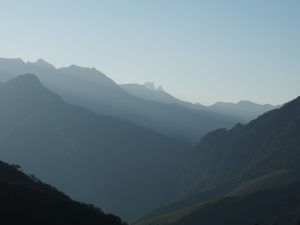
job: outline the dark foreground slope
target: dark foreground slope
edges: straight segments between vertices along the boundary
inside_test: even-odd
[[[0,89],[0,158],[10,163],[19,163],[25,171],[36,175],[48,183],[57,187],[72,197],[79,200],[92,203],[109,212],[115,213],[126,219],[133,219],[165,203],[184,190],[185,184],[181,179],[185,160],[192,148],[188,144],[177,141],[128,122],[109,117],[91,113],[82,108],[67,104],[58,96],[47,90],[34,75],[27,74],[5,83]]]
[[[119,217],[109,214],[105,214],[99,209],[92,206],[73,201],[63,193],[58,191],[52,187],[43,183],[24,174],[14,167],[0,161],[0,208],[1,214],[0,223],[4,225],[18,225],[23,224],[38,225],[42,224],[47,225],[119,225],[124,224]]]
[[[139,225],[163,225],[167,224],[178,225],[218,225],[222,224],[239,225],[255,225],[253,224],[268,225],[276,224],[283,225],[297,225],[300,220],[300,183],[298,182],[287,185],[253,193],[244,196],[228,197],[197,205],[186,208],[166,214],[151,218],[147,220],[137,223]]]
[[[194,168],[197,173],[198,186],[188,196],[180,200],[162,207],[143,217],[142,220],[147,220],[174,212],[192,208],[197,205],[228,196],[243,196],[247,194],[288,184],[299,180],[300,176],[300,97],[299,97],[279,108],[269,112],[263,115],[246,125],[237,124],[232,130],[219,129],[210,133],[204,137],[198,146],[198,150],[197,157],[190,163]],[[233,212],[228,215],[234,218],[238,215]],[[257,206],[262,204],[259,200]],[[220,213],[212,214],[218,216]]]

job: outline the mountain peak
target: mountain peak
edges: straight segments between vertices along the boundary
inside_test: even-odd
[[[99,79],[100,75],[102,78],[107,78],[105,79],[112,80],[109,78],[104,74],[100,71],[93,67],[91,67],[93,68],[80,66],[73,64],[66,67],[59,68],[60,71],[66,71],[74,73],[79,73],[77,74],[83,73],[85,77],[88,75],[94,75],[98,76]]]
[[[253,104],[257,105],[257,103],[252,102],[248,100],[242,100],[236,103],[238,105],[239,104],[243,104],[248,105],[249,104]]]
[[[92,72],[101,73],[101,74],[103,73],[97,70],[98,69],[83,66],[75,65],[76,64],[72,64],[67,67],[63,67],[63,68],[72,70],[77,71],[88,71]]]
[[[89,69],[84,67],[83,67],[73,64],[70,65],[66,68],[75,69],[82,69],[80,70],[85,69]]]
[[[40,82],[39,81],[39,80],[37,76],[31,73],[25,73],[27,74],[23,74],[18,76],[14,79],[12,80],[32,80]]]
[[[46,88],[40,81],[36,75],[29,73],[21,75],[20,75],[13,79],[3,84],[3,85],[0,90],[1,90],[3,95],[10,93],[16,97],[16,98],[29,99],[34,102],[43,102],[43,104],[61,103],[62,101],[59,95],[53,93]]]
[[[29,84],[32,88],[33,84],[35,86],[42,86],[41,82],[40,81],[36,75],[29,73],[21,75],[20,75],[13,79],[7,82],[7,84],[12,85],[16,85],[29,86]]]
[[[152,82],[147,82],[142,85],[140,86],[142,86],[149,90],[154,91],[164,92],[164,90],[162,86],[161,85],[156,88],[155,84]]]
[[[152,82],[148,82],[144,83],[143,87],[144,85],[147,89],[151,90],[155,90],[155,84]]]
[[[51,69],[55,69],[55,68],[54,66],[43,59],[41,58],[40,58],[35,62],[30,64],[33,64],[40,67]]]
[[[7,62],[12,61],[21,63],[25,63],[24,62],[21,58],[8,58],[0,57],[0,60],[3,61]]]
[[[36,62],[36,64],[51,64],[49,63],[43,59],[41,58],[39,58]]]

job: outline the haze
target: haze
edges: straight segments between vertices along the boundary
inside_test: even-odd
[[[167,91],[182,99],[203,104],[211,104],[217,101],[234,102],[245,99],[261,103],[281,104],[292,99],[300,94],[299,86],[300,80],[300,28],[300,2],[296,0],[282,1],[176,1],[160,1],[156,0],[148,1],[94,1],[90,0],[66,1],[51,0],[37,1],[1,1],[0,18],[1,41],[0,46],[1,57],[18,58],[34,61],[41,57],[59,67],[74,64],[90,67],[95,67],[119,83],[141,83],[152,81],[163,86]]]

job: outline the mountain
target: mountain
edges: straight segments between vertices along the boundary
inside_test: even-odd
[[[217,210],[221,210],[226,212],[227,208],[233,210],[229,204],[232,204],[239,208],[250,205],[251,199],[260,199],[252,196],[262,196],[258,192],[279,187],[277,186],[288,185],[300,179],[300,167],[299,163],[300,157],[300,97],[278,108],[264,114],[246,125],[238,124],[233,128],[229,130],[223,129],[218,129],[206,135],[197,146],[197,152],[189,163],[193,169],[189,171],[195,171],[194,175],[198,181],[197,186],[185,197],[157,209],[146,215],[139,220],[141,224],[154,218],[159,218],[170,214],[179,216],[185,211],[191,212],[201,204],[203,211],[193,214],[200,221],[211,217],[211,221],[216,221],[212,215],[217,215],[224,219],[224,214]],[[214,205],[215,209],[208,212],[209,207],[208,202],[214,201],[226,197],[226,205]],[[257,200],[256,206],[264,205],[261,201]],[[261,211],[266,212],[262,209],[257,209],[257,212],[253,211],[252,215]],[[202,212],[206,211],[208,216],[204,218]],[[231,214],[232,218],[240,218],[235,214]],[[245,199],[249,199],[241,205],[238,204]],[[189,222],[185,221],[186,224],[194,224],[194,222]],[[273,201],[282,201],[279,197]],[[273,203],[270,199],[271,204],[267,203],[271,207]],[[291,207],[287,203],[286,208]],[[299,192],[294,194],[299,196]],[[248,195],[252,197],[242,197]],[[243,224],[237,222],[235,224]]]
[[[139,98],[151,101],[165,103],[177,103],[181,101],[164,91],[161,87],[157,88],[155,87],[154,83],[149,82],[142,85],[138,84],[121,84],[120,87],[128,93]]]
[[[0,196],[1,224],[17,225],[22,224],[38,225],[42,224],[47,225],[58,225],[62,224],[67,225],[97,225],[101,224],[112,225],[125,225],[120,218],[110,214],[104,214],[101,210],[96,208],[91,205],[83,204],[72,200],[67,196],[61,192],[50,186],[45,184],[38,180],[33,176],[28,176],[18,170],[18,166],[9,165],[0,161]]]
[[[246,125],[237,124],[234,128],[227,131],[224,129],[219,129],[210,133],[203,138],[198,147],[199,151],[198,171],[201,171],[201,183],[208,187],[220,186],[233,179],[249,183],[251,180],[277,172],[282,171],[287,171],[290,173],[295,173],[295,177],[300,175],[300,167],[298,163],[300,159],[300,96],[294,100],[277,109],[264,114]],[[281,176],[282,172],[275,175]],[[288,176],[284,174],[283,179]]]
[[[174,225],[196,225],[200,224],[211,225],[227,224],[242,225],[247,224],[251,225],[260,224],[270,224],[293,225],[299,224],[300,218],[300,182],[257,192],[243,196],[227,197],[205,203],[205,204],[194,205],[190,207],[148,219],[134,224],[137,225],[161,225],[165,224]]]
[[[232,103],[218,102],[208,107],[208,109],[212,111],[229,115],[234,116],[240,119],[240,122],[248,122],[253,119],[254,119],[260,115],[264,114],[264,113],[280,107],[281,106],[275,106],[268,104],[261,105],[261,104],[254,103],[250,101],[241,101],[237,103]]]
[[[188,187],[181,179],[185,164],[194,149],[190,144],[173,139],[126,121],[102,115],[95,114],[77,106],[67,104],[57,95],[46,89],[35,75],[26,74],[4,83],[0,89],[0,155],[1,159],[10,163],[19,163],[25,171],[36,175],[48,183],[54,185],[75,199],[87,202],[91,202],[109,212],[115,213],[126,219],[130,220],[142,215],[169,201],[178,195],[185,192],[184,187]]]
[[[154,84],[155,83],[148,82],[147,83],[140,85],[142,84],[121,84],[120,86],[123,90],[132,95],[145,100],[157,102],[162,103],[170,104],[174,103],[186,106],[187,107],[194,109],[202,110],[206,109],[206,107],[199,104],[193,104],[179,99],[164,91],[164,90],[160,85],[157,89]]]
[[[195,143],[209,131],[222,127],[232,127],[238,120],[234,117],[204,110],[193,109],[184,105],[175,103],[164,103],[145,100],[129,94],[113,81],[102,73],[93,68],[85,68],[73,65],[68,67],[58,69],[41,59],[34,63],[26,63],[20,59],[8,59],[0,58],[0,82],[5,82],[15,77],[20,74],[31,73],[36,74],[42,83],[50,90],[60,95],[66,102],[83,107],[98,114],[112,116],[128,120],[142,126],[172,137],[181,137]]]
[[[144,84],[121,84],[122,89],[128,93],[132,95],[145,100],[157,102],[170,104],[175,103],[186,107],[192,109],[205,111],[212,112],[216,113],[220,115],[226,115],[236,119],[236,121],[243,123],[248,123],[249,121],[254,119],[266,112],[274,109],[280,107],[267,104],[263,105],[254,103],[249,101],[241,101],[237,103],[230,103],[218,102],[210,106],[205,106],[198,103],[194,104],[189,102],[183,101],[171,95],[163,90],[161,86],[156,89],[154,84],[149,82]]]

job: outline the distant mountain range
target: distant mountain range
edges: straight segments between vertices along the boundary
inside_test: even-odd
[[[167,202],[185,191],[179,188],[179,182],[183,186],[181,179],[187,157],[190,157],[193,147],[187,143],[173,139],[126,121],[102,115],[97,115],[77,106],[67,104],[57,95],[47,90],[40,82],[37,77],[31,74],[26,74],[4,83],[0,89],[0,155],[1,159],[10,163],[19,163],[27,172],[32,173],[49,183],[57,187],[76,199],[86,202],[94,203],[107,211],[115,213],[126,219],[133,219]]]
[[[205,110],[208,108],[207,107],[200,104],[195,104],[185,101],[183,101],[179,99],[164,91],[164,89],[160,86],[156,89],[154,83],[148,82],[147,83],[140,85],[142,84],[121,84],[120,86],[123,90],[132,95],[139,98],[149,101],[168,104],[178,104],[192,109],[201,110]]]
[[[136,96],[132,90],[130,94],[127,89],[131,90],[134,88],[126,88],[126,85],[119,86],[112,80],[100,72],[93,68],[85,68],[73,65],[71,66],[57,69],[47,62],[41,59],[34,63],[30,62],[26,63],[20,59],[10,59],[0,58],[0,81],[5,82],[21,74],[32,73],[36,75],[46,87],[55,93],[59,94],[65,101],[85,108],[99,114],[112,116],[132,121],[137,124],[169,136],[176,137],[180,137],[189,141],[196,143],[208,132],[221,127],[228,128],[232,127],[236,122],[243,122],[240,115],[238,116],[227,113],[209,110],[198,104],[194,104],[178,100],[162,90],[154,91],[146,93],[148,89],[144,88],[145,93],[141,91],[134,92],[140,96]]]
[[[199,218],[204,221],[218,209],[226,211],[230,204],[234,207],[246,207],[251,194],[257,200],[261,190],[273,197],[278,191],[277,186],[286,185],[282,190],[283,201],[288,202],[291,197],[284,194],[291,190],[294,197],[298,194],[293,188],[298,186],[297,182],[300,178],[299,156],[300,142],[300,97],[274,110],[278,106],[260,105],[245,100],[236,104],[228,103],[217,103],[212,106],[204,106],[182,101],[150,83],[143,85],[119,85],[95,69],[72,66],[58,69],[41,59],[34,63],[26,63],[19,59],[0,59],[0,118],[0,158],[7,162],[21,165],[24,170],[55,186],[73,198],[85,202],[90,202],[129,221],[142,217],[137,223],[154,225],[169,223],[182,224],[187,222],[193,224]],[[276,211],[261,217],[261,221],[273,221],[272,217],[281,218]],[[285,212],[295,215],[294,208]],[[287,225],[291,222],[290,218],[285,220]],[[248,125],[240,124],[252,120]],[[241,211],[241,215],[246,215],[247,211]],[[243,225],[237,220],[236,225]],[[285,207],[293,207],[287,203]],[[197,146],[190,144],[198,142]],[[214,211],[209,211],[211,205]],[[184,213],[188,211],[196,214]]]
[[[21,172],[14,166],[1,162],[0,163],[0,196],[1,224],[10,225],[18,225],[22,224],[39,225],[41,224],[46,225],[97,225],[101,224],[114,225],[125,225],[120,218],[110,214],[104,214],[101,210],[89,205],[73,201],[67,196],[50,186],[43,183],[39,180],[32,176],[28,176]]]
[[[197,152],[190,163],[196,173],[198,184],[191,193],[184,198],[162,207],[143,217],[137,224],[184,224],[198,224],[202,222],[206,224],[220,224],[220,220],[227,224],[234,224],[238,225],[259,223],[266,224],[272,224],[276,223],[289,225],[296,224],[297,220],[300,220],[299,183],[291,184],[300,180],[300,96],[298,98],[284,105],[280,108],[266,113],[246,125],[238,124],[230,130],[220,129],[209,133],[199,143]],[[276,188],[283,185],[287,186],[280,188]]]
[[[190,106],[191,108],[200,109],[205,109],[205,106],[197,105],[187,102],[181,100],[164,91],[164,89],[160,86],[156,88],[154,83],[150,82],[145,83],[141,85],[142,84],[121,84],[122,89],[129,93],[130,94],[139,98],[146,100],[157,102],[169,104],[174,103],[181,104],[186,106]]]
[[[183,101],[179,99],[164,91],[161,86],[156,89],[154,83],[148,83],[142,84],[121,84],[120,86],[128,93],[132,95],[142,99],[161,103],[174,104],[174,103],[193,109],[213,112],[218,114],[225,115],[235,118],[237,122],[246,123],[262,114],[266,112],[275,109],[281,106],[275,106],[268,104],[263,105],[254,103],[249,101],[241,101],[237,103],[230,103],[218,102],[210,106],[205,106],[198,103],[193,104],[189,102]]]
[[[240,122],[250,122],[250,121],[267,112],[280,107],[281,106],[274,106],[269,104],[265,104],[263,105],[254,103],[250,101],[241,101],[237,103],[230,103],[218,102],[210,106],[209,105],[209,110],[216,112],[225,114],[233,116],[240,119]]]

